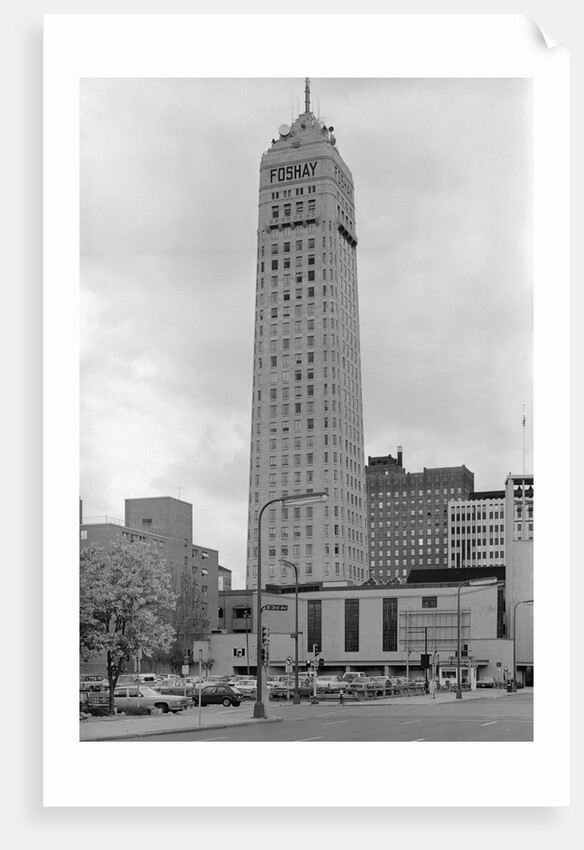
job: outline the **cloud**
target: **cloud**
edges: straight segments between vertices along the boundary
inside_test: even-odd
[[[195,539],[219,550],[222,564],[235,570],[234,586],[243,586],[246,545],[259,160],[279,125],[289,117],[291,92],[299,92],[297,80],[84,80],[82,86],[81,184],[82,306],[81,417],[82,491],[87,513],[119,516],[127,496],[178,495],[194,504]],[[530,83],[523,80],[329,80],[313,81],[313,107],[326,113],[355,182],[365,443],[365,455],[389,454],[403,444],[407,469],[467,464],[479,489],[501,489],[507,472],[518,469],[522,451],[521,408],[526,402],[531,429],[532,379],[531,158]]]

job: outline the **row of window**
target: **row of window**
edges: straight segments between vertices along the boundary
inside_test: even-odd
[[[370,485],[368,486],[370,498],[375,499],[376,497],[380,499],[384,498],[389,499],[393,498],[398,499],[401,497],[411,499],[424,496],[424,491],[420,489],[416,489],[397,491],[378,491]],[[437,496],[441,495],[441,490],[438,488],[433,490],[427,488],[425,496]],[[442,488],[443,495],[454,494],[456,489],[453,487],[451,488]],[[458,487],[456,492],[461,493],[461,488]]]
[[[293,204],[291,203],[285,203],[281,206],[278,204],[272,205],[271,210],[271,216],[272,220],[280,218],[280,212],[282,212],[282,218],[290,218],[293,214],[298,217],[304,215],[305,211],[310,215],[314,215],[316,211],[316,199],[310,199],[305,206],[304,201],[298,201]]]

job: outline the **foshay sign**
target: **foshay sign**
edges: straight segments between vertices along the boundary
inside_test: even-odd
[[[270,183],[280,182],[314,176],[317,162],[312,162],[300,163],[293,165],[284,166],[277,168],[270,169]]]

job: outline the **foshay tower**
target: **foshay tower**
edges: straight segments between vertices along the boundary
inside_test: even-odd
[[[311,112],[309,84],[306,79],[305,110],[291,125],[281,124],[278,135],[261,159],[260,174],[251,443],[246,585],[250,588],[257,586],[258,514],[267,502],[282,496],[327,491],[327,503],[298,507],[270,505],[262,517],[261,540],[262,584],[293,584],[294,576],[278,562],[281,557],[297,565],[300,582],[361,583],[368,577],[365,480],[354,195],[352,175],[338,152],[334,132]]]

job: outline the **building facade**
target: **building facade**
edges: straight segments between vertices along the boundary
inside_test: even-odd
[[[311,112],[309,84],[307,80],[304,112],[290,125],[281,125],[277,136],[261,158],[260,177],[249,489],[246,587],[257,587],[258,536],[262,546],[262,583],[288,582],[287,570],[278,564],[281,557],[296,563],[302,581],[361,583],[367,576],[367,538],[365,526],[365,488],[354,191],[351,173],[339,154],[332,127],[327,127]],[[328,492],[327,504],[289,508],[272,505],[263,517],[260,536],[257,525],[262,507],[279,497],[310,492]]]
[[[211,630],[218,628],[218,551],[193,543],[193,513],[191,504],[172,497],[152,497],[125,500],[125,521],[108,517],[96,517],[84,518],[81,514],[80,539],[81,549],[91,545],[106,549],[114,542],[143,542],[155,548],[165,562],[172,579],[173,591],[178,594],[180,590],[181,576],[186,572],[190,572],[196,584],[203,610],[208,618]]]
[[[369,457],[366,472],[370,569],[370,578],[387,579],[398,576],[407,577],[411,569],[447,567],[449,563],[449,522],[448,505],[451,500],[467,500],[474,489],[474,474],[464,466],[425,469],[421,472],[410,473],[403,467],[403,447],[398,447],[397,456]]]
[[[505,564],[505,491],[491,491],[471,493],[468,499],[449,502],[448,507],[448,565],[452,568],[499,566]]]
[[[406,585],[308,589],[299,593],[299,664],[301,671],[306,671],[306,660],[313,658],[315,646],[322,659],[321,674],[340,674],[349,670],[359,670],[369,675],[424,677],[422,655],[428,653],[439,666],[452,665],[456,659],[458,632],[458,577],[455,571],[444,569],[436,572],[433,582],[417,582]],[[461,638],[463,654],[461,661],[475,670],[474,678],[492,676],[502,679],[505,671],[508,675],[512,664],[512,641],[501,636],[502,607],[505,598],[497,587],[481,586],[461,589]],[[255,673],[256,659],[255,611],[251,591],[231,591],[220,595],[224,628],[221,634],[214,634],[203,649],[214,661],[213,672],[224,675]],[[287,658],[295,657],[294,639],[295,595],[291,588],[263,592],[262,602],[277,605],[277,610],[267,610],[262,615],[262,624],[269,628],[269,674],[283,674]],[[475,570],[465,570],[464,575],[475,575]],[[482,570],[477,570],[475,578],[482,578]],[[415,578],[428,573],[420,569]]]

